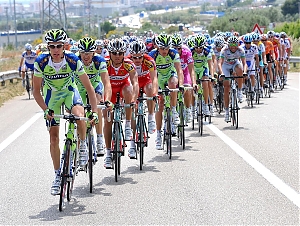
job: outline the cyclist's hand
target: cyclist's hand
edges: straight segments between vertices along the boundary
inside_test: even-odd
[[[53,118],[54,111],[48,108],[44,111],[44,119],[48,120],[52,120]]]
[[[184,91],[184,86],[182,85],[179,86],[179,91],[183,93]]]
[[[256,70],[259,74],[260,71],[260,68],[256,68]]]
[[[20,68],[19,66],[18,71],[21,72],[21,67]]]
[[[193,88],[196,92],[198,89],[198,85],[197,84],[193,84]]]
[[[98,124],[99,123],[98,114],[96,112],[92,112],[89,116],[88,118],[91,120],[92,125]]]
[[[112,111],[112,110],[114,106],[112,102],[110,101],[105,101],[104,103],[105,105],[107,110]]]
[[[243,76],[246,77],[249,75],[247,73],[243,73]]]

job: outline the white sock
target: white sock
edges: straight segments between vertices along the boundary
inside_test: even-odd
[[[130,145],[131,143],[131,147],[135,147],[135,141],[133,140],[131,140]]]
[[[126,120],[125,127],[131,127],[131,120]]]
[[[154,119],[154,114],[148,114],[148,121],[153,121]]]
[[[111,157],[111,148],[107,148],[106,151],[106,153],[107,157]]]
[[[97,134],[97,141],[103,142],[103,135],[101,134]]]

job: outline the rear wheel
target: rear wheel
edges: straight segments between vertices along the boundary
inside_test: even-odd
[[[179,137],[180,139],[180,144],[181,144],[183,149],[185,149],[185,128],[184,115],[183,111],[184,113],[184,107],[183,102],[180,102],[179,104],[179,108],[180,124],[178,126]]]
[[[118,175],[120,175],[120,168],[119,170],[120,164],[120,154],[121,148],[120,135],[120,131],[119,124],[117,121],[114,125],[114,140],[113,157],[114,162],[115,178],[116,183],[118,180]]]
[[[172,137],[171,120],[170,108],[168,108],[166,109],[167,115],[167,120],[166,131],[165,135],[166,133],[167,153],[169,155],[169,159],[171,159],[172,155],[172,146],[171,141]]]
[[[26,90],[28,94],[28,98],[30,99],[31,98],[30,93],[31,88],[30,81],[30,80],[27,73],[26,74]]]
[[[202,104],[202,96],[201,93],[198,97],[198,131],[202,137],[203,131],[203,119]]]
[[[140,170],[144,169],[143,168],[144,149],[144,133],[145,135],[144,126],[143,116],[138,116],[138,124],[139,128],[138,141],[138,146],[140,157]]]
[[[89,182],[89,187],[90,193],[92,193],[93,187],[93,147],[91,131],[88,134],[88,147],[89,155],[88,166]]]

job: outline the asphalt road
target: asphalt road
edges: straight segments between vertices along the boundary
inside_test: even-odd
[[[44,225],[71,225],[104,224],[117,225],[131,224],[147,225],[151,224],[162,225],[170,224],[239,225],[299,225],[299,209],[300,205],[299,188],[299,73],[289,73],[289,85],[282,91],[278,91],[269,98],[261,99],[261,104],[251,109],[242,103],[239,120],[239,129],[237,130],[225,122],[223,114],[215,116],[212,120],[212,124],[204,126],[203,136],[187,127],[186,150],[182,150],[176,137],[173,143],[173,156],[170,161],[162,150],[156,150],[154,145],[155,135],[151,136],[149,146],[146,150],[144,171],[139,171],[137,160],[131,160],[126,156],[122,157],[121,176],[118,182],[114,182],[114,171],[103,168],[103,157],[95,164],[94,189],[91,195],[88,189],[88,175],[82,171],[76,179],[73,198],[65,207],[62,213],[58,211],[59,196],[50,196],[50,188],[53,177],[53,170],[49,150],[49,140],[42,113],[34,100],[27,100],[25,95],[11,100],[0,108],[0,191],[0,225],[33,224]],[[61,126],[61,144],[63,140],[64,126]]]

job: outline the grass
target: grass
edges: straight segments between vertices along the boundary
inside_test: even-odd
[[[10,83],[10,81],[6,81],[4,86],[0,85],[0,106],[2,106],[4,102],[5,102],[17,96],[23,95],[25,91],[23,87],[22,88],[22,84],[21,80],[15,79],[13,79],[13,83]],[[17,50],[12,51],[8,51],[0,49],[0,60],[1,58],[0,65],[0,72],[2,72],[12,70],[18,70],[19,65],[21,57],[21,51],[15,51]]]

